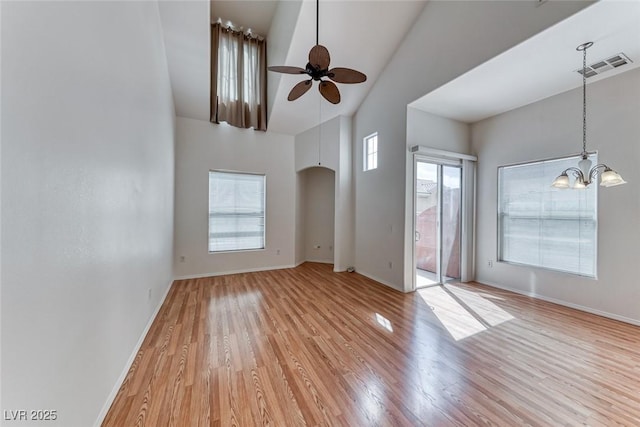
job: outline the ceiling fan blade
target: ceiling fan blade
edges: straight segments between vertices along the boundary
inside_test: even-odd
[[[306,73],[305,69],[299,67],[287,66],[272,66],[268,67],[269,72],[270,71],[289,74],[304,74]]]
[[[311,88],[312,84],[312,80],[305,80],[295,85],[290,92],[287,99],[290,101],[293,101],[297,99],[305,93]]]
[[[336,82],[341,83],[349,84],[360,83],[365,82],[367,78],[365,74],[355,70],[347,68],[336,67],[332,69],[327,73],[327,77]]]
[[[339,91],[337,87],[333,82],[329,81],[321,81],[319,86],[319,90],[322,95],[325,99],[333,104],[338,104],[341,100]]]
[[[310,50],[309,57],[309,63],[316,68],[320,70],[325,70],[328,68],[330,61],[330,56],[329,52],[326,47],[320,45],[316,45]]]

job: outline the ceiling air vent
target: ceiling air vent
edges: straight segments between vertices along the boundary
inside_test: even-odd
[[[587,79],[588,78],[605,73],[606,72],[632,62],[625,54],[619,53],[609,58],[602,60],[596,62],[592,64],[587,66],[585,75]],[[580,69],[575,71],[580,74],[584,73],[582,69]]]

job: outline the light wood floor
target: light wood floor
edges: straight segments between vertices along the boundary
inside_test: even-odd
[[[175,282],[104,422],[103,426],[297,426],[301,425],[388,426],[469,426],[482,425],[515,426],[640,425],[640,328],[533,299],[479,285],[447,285],[404,295],[354,273],[333,273],[329,265],[307,263],[299,268]]]

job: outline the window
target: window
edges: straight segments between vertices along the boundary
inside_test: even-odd
[[[366,171],[377,168],[378,146],[378,137],[377,132],[371,135],[364,138],[364,171]]]
[[[265,249],[265,175],[217,171],[209,171],[209,252],[233,251],[259,249]]]
[[[498,172],[498,219],[499,249],[498,260],[503,261],[546,268],[591,277],[596,276],[597,218],[597,185],[593,184],[585,189],[572,189],[562,190],[551,187],[554,178],[563,170],[576,165],[580,158],[576,156],[554,160],[533,162],[519,165],[499,167]],[[590,158],[597,165],[597,157],[593,154]]]
[[[211,121],[216,123],[225,122],[235,127],[246,128],[252,127],[257,130],[266,130],[266,45],[264,39],[225,27],[221,23],[212,24],[211,33]]]

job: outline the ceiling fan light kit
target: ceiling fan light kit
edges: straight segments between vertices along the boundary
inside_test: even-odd
[[[358,71],[349,68],[337,67],[329,70],[330,56],[328,49],[324,46],[320,45],[318,41],[319,27],[319,0],[316,0],[316,44],[309,52],[308,62],[304,68],[291,66],[271,66],[267,68],[270,71],[288,74],[305,74],[310,78],[295,85],[290,92],[287,99],[292,102],[297,99],[307,92],[311,87],[314,80],[319,82],[319,90],[322,96],[328,101],[333,104],[338,104],[341,100],[340,92],[334,82],[346,84],[352,84],[361,83],[367,80],[366,75]],[[327,78],[331,80],[323,79]]]
[[[600,177],[600,186],[609,187],[627,183],[618,173],[605,164],[601,164],[591,167],[592,163],[588,158],[589,154],[586,149],[586,77],[587,73],[586,68],[586,50],[592,46],[594,42],[587,42],[578,46],[575,50],[583,52],[582,82],[583,94],[583,147],[580,160],[577,167],[571,167],[564,170],[552,183],[552,187],[562,189],[572,188],[575,189],[582,189],[586,188]],[[569,172],[576,178],[572,187],[569,178]]]

